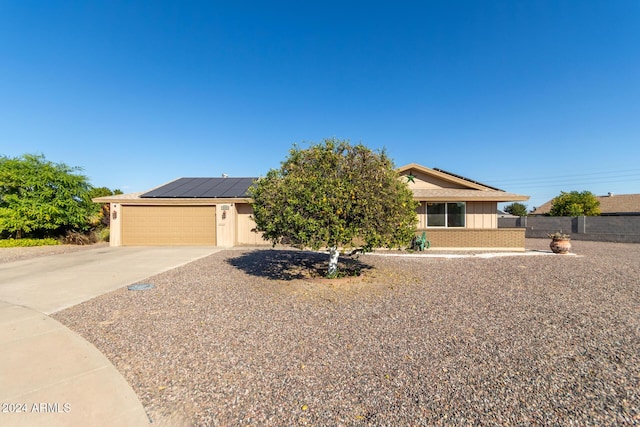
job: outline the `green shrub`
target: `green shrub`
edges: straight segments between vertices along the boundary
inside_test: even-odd
[[[109,242],[110,236],[110,231],[109,227],[105,227],[99,231],[99,240],[105,242]]]
[[[59,245],[59,243],[56,239],[50,238],[39,239],[27,238],[22,239],[6,239],[0,240],[0,248],[23,247],[45,246],[52,245]]]

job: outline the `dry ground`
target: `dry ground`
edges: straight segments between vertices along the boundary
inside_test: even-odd
[[[364,280],[348,283],[311,283],[296,276],[299,262],[316,262],[318,255],[293,251],[259,250],[227,250],[144,281],[156,285],[150,291],[119,290],[55,314],[55,318],[78,332],[103,352],[129,381],[154,421],[168,420],[185,425],[376,425],[640,425],[640,245],[573,241],[575,256],[556,255],[450,259],[361,256],[365,269]],[[548,249],[548,240],[527,240],[527,248]]]

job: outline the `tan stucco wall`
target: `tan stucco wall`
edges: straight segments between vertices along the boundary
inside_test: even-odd
[[[216,205],[217,246],[224,247],[230,247],[234,246],[235,242],[236,218],[237,219],[236,211],[234,203],[224,203]]]
[[[256,225],[251,216],[253,212],[251,205],[247,203],[236,203],[236,210],[237,214],[236,241],[236,245],[269,245],[270,243],[262,238],[260,233],[258,233],[251,231]]]
[[[111,217],[110,221],[109,242],[109,246],[121,246],[121,205],[118,203],[110,203],[110,211]]]

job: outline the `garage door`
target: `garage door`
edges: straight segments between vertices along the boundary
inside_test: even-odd
[[[216,245],[216,206],[122,206],[122,228],[121,232],[122,244],[130,246],[143,245],[147,246],[172,245]]]

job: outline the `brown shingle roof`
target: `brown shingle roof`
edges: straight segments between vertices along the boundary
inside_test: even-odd
[[[600,210],[602,215],[621,214],[640,214],[640,194],[626,194],[616,195],[614,194],[610,196],[595,196],[600,203]],[[552,199],[546,202],[531,213],[534,215],[543,215],[549,213],[551,209]]]

